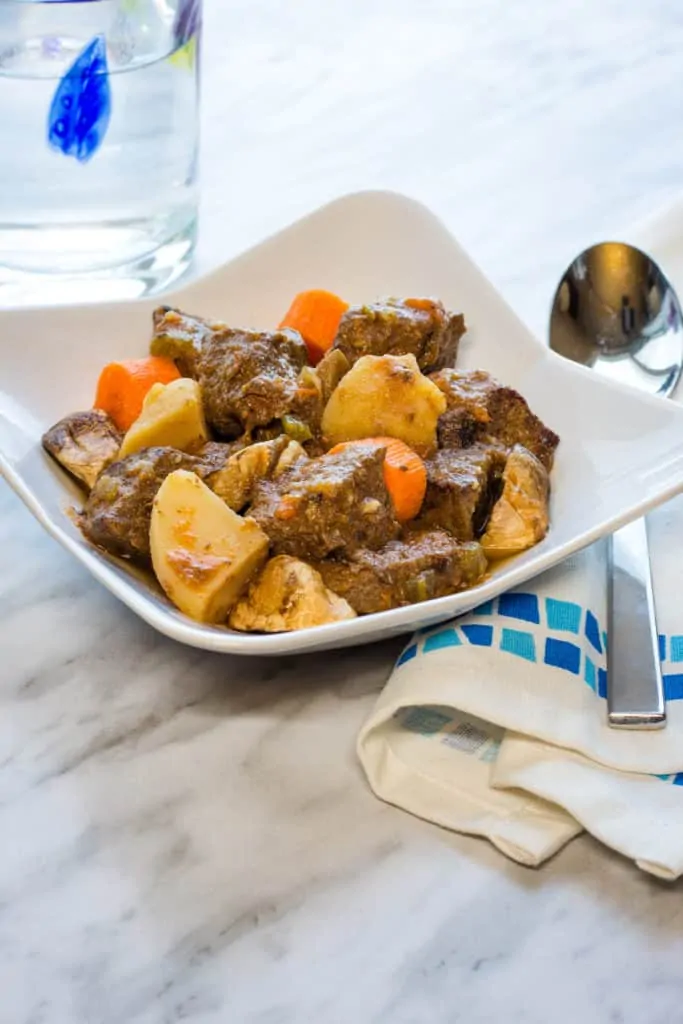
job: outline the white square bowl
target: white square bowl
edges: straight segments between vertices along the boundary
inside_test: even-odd
[[[90,407],[100,367],[109,360],[136,357],[146,353],[151,332],[151,312],[160,298],[109,305],[47,308],[0,312],[0,471],[44,527],[104,585],[151,626],[183,643],[215,651],[260,655],[279,655],[366,643],[439,622],[466,611],[547,569],[592,542],[683,490],[683,407],[628,391],[554,355],[527,330],[432,212],[414,201],[392,193],[370,192],[348,196],[329,204],[210,275],[164,297],[164,301],[198,314],[256,328],[273,328],[297,291],[312,287],[329,288],[355,303],[387,295],[426,294],[441,297],[448,307],[464,312],[469,329],[461,345],[460,367],[486,369],[524,395],[533,410],[562,437],[552,476],[551,530],[544,541],[528,552],[498,565],[484,582],[469,591],[412,606],[289,634],[251,635],[195,623],[176,610],[147,577],[97,551],[85,541],[66,513],[81,493],[40,448],[41,432],[68,412]]]

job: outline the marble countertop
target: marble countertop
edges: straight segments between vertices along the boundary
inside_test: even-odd
[[[452,835],[378,802],[369,792],[354,755],[355,736],[386,677],[398,644],[276,661],[219,657],[175,646],[136,620],[48,538],[4,486],[0,490],[0,1023],[5,1024],[303,1024],[483,1024],[502,1019],[508,1024],[672,1024],[683,1019],[683,904],[681,885],[663,886],[584,836],[536,873],[510,863],[483,841]],[[497,0],[301,0],[207,0],[203,159],[205,190],[198,268],[209,268],[338,193],[375,186],[403,190],[433,205],[532,328],[542,331],[555,279],[574,251],[625,226],[670,199],[683,184],[683,135],[679,123],[683,15],[678,0],[566,0],[561,4],[530,0],[521,6]]]

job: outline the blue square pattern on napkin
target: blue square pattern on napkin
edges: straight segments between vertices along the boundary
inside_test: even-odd
[[[575,603],[549,597],[541,599],[534,593],[513,592],[501,595],[497,600],[487,602],[471,613],[478,621],[423,629],[399,656],[397,667],[445,648],[494,647],[507,654],[534,663],[541,663],[579,678],[601,698],[607,699],[606,653],[608,636],[592,610]],[[683,635],[659,635],[659,649],[664,668],[663,676],[666,700],[670,701],[683,700]],[[683,785],[683,772],[659,777],[676,785]]]
[[[470,645],[485,647],[498,647],[503,651],[534,663],[541,660],[544,664],[583,676],[584,681],[602,697],[606,697],[606,671],[605,658],[607,635],[592,611],[572,602],[550,598],[540,601],[537,595],[529,593],[508,593],[475,609],[471,614],[481,619],[488,618],[495,621],[457,626],[450,624],[447,628],[427,627],[420,632],[426,638],[422,641],[413,642],[402,652],[397,664],[401,665],[417,656],[447,647]],[[664,673],[666,700],[683,700],[683,636],[659,635],[659,651],[662,662],[682,668]],[[535,631],[504,623],[505,619],[538,627]],[[539,629],[544,635],[539,646]]]

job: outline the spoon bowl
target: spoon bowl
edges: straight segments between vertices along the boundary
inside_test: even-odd
[[[549,333],[550,347],[561,355],[591,368],[603,376],[654,395],[669,397],[678,383],[683,365],[683,318],[676,293],[658,265],[644,252],[626,243],[606,242],[587,248],[570,265],[558,285],[551,309]],[[609,547],[609,657],[607,686],[608,724],[614,728],[641,729],[662,728],[666,721],[655,606],[650,569],[646,521],[641,519],[613,533]]]
[[[553,302],[550,323],[550,345],[559,354],[594,369],[602,375],[653,394],[667,396],[672,393],[680,377],[683,366],[683,317],[676,293],[659,267],[647,254],[629,244],[609,242],[595,245],[581,253],[570,265],[559,283]]]

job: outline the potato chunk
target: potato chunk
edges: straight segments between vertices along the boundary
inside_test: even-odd
[[[200,387],[197,382],[188,378],[180,378],[166,385],[154,384],[145,398],[141,413],[125,435],[120,452],[120,458],[125,457],[144,448],[162,446],[186,452],[208,441],[208,432],[203,411]]]
[[[153,567],[160,584],[171,601],[189,617],[202,622],[218,623],[223,621],[251,579],[267,558],[269,542],[262,530],[252,521],[243,519],[235,513],[194,474],[184,470],[177,470],[166,477],[155,498],[151,516],[150,541]]]
[[[539,542],[547,533],[549,522],[548,502],[549,494],[549,481],[547,472],[539,460],[521,445],[516,445],[508,457],[502,479],[503,489],[501,496],[494,506],[485,532],[479,541],[489,559],[502,558],[524,551]]]
[[[340,442],[380,436],[391,436],[402,440],[420,454],[428,455],[436,449],[436,429],[438,417],[446,410],[446,398],[433,382],[422,374],[413,355],[396,356],[386,355],[361,357],[338,384],[326,405],[322,420],[322,429],[325,440],[330,446]]]
[[[247,595],[237,603],[230,614],[229,625],[237,631],[280,632],[307,628],[356,617],[356,614],[346,601],[326,588],[319,573],[307,564],[293,557],[281,555],[270,560],[256,580],[251,584]]]
[[[283,435],[273,440],[255,443],[230,456],[222,468],[208,476],[206,481],[211,490],[216,494],[234,511],[240,511],[249,501],[256,483],[263,479],[269,478],[274,474],[280,457],[288,446],[288,439]]]
[[[307,461],[309,457],[302,445],[298,442],[290,439],[286,447],[278,459],[277,463],[273,472],[273,477],[278,477],[298,463],[302,461]]]
[[[220,469],[210,474],[206,479],[208,485],[233,511],[240,511],[251,501],[254,488],[259,481],[279,476],[297,462],[308,459],[306,452],[299,443],[288,439],[284,434],[272,440],[254,443],[231,455]]]

